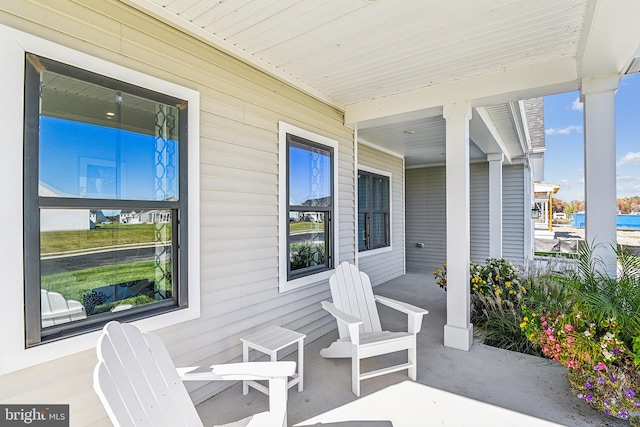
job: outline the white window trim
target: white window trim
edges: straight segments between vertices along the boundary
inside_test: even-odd
[[[338,217],[339,213],[338,200],[338,141],[284,122],[280,121],[279,126],[279,242],[279,289],[281,293],[326,280],[331,276],[333,270],[326,271],[287,281],[287,259],[288,253],[286,232],[288,228],[287,203],[287,146],[286,135],[291,134],[333,148],[333,192],[332,196],[333,206],[333,232],[332,241],[333,265],[337,266],[339,262],[339,251],[338,238],[339,224]]]
[[[0,55],[3,59],[0,63],[0,91],[6,101],[0,107],[0,115],[3,119],[5,143],[3,166],[0,170],[0,182],[7,184],[3,186],[3,202],[0,206],[0,225],[4,242],[0,250],[1,270],[3,274],[2,298],[0,298],[0,325],[12,325],[1,329],[0,375],[59,358],[95,348],[100,331],[91,332],[25,349],[23,248],[23,149],[24,79],[25,53],[29,52],[100,74],[189,101],[188,152],[189,231],[188,235],[189,307],[132,322],[144,331],[152,331],[200,317],[200,270],[199,177],[199,126],[200,104],[198,92],[130,69],[5,26],[0,24]]]
[[[358,247],[358,243],[356,246],[356,250],[359,258],[363,258],[393,251],[393,180],[392,173],[390,172],[363,165],[358,165],[357,171],[361,170],[367,172],[387,177],[389,178],[389,242],[390,242],[389,246],[384,247],[361,252]],[[357,219],[359,215],[359,205],[356,207]],[[359,242],[358,237],[355,242]],[[358,232],[358,228],[356,228],[356,233]]]

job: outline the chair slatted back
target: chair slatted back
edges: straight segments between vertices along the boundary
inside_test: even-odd
[[[94,372],[94,387],[114,424],[122,426],[202,426],[202,423],[166,349],[160,338],[152,334],[143,334],[133,325],[111,322],[106,325],[98,342],[97,350],[99,362]]]
[[[370,280],[367,274],[360,272],[356,266],[343,261],[335,270],[334,274],[330,278],[330,287],[333,301],[336,307],[348,314],[358,318],[363,322],[360,328],[361,333],[381,332],[382,329],[374,297]],[[347,328],[339,322],[338,325],[340,338],[344,338],[348,336]]]

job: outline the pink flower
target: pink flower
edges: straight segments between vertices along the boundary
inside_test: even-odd
[[[566,331],[570,333],[573,332],[573,327],[570,325],[569,324],[565,325],[565,327]]]
[[[607,366],[602,362],[598,362],[598,363],[595,367],[594,365],[594,370],[600,371],[608,369],[607,368]]]
[[[544,322],[546,321],[546,317],[545,316],[541,316],[540,319],[543,323]]]

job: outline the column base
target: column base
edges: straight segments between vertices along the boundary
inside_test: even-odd
[[[473,324],[468,324],[466,328],[456,326],[448,324],[444,326],[444,346],[450,347],[465,351],[469,351],[473,343]]]

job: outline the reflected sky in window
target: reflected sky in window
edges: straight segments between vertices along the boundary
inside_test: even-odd
[[[173,156],[168,156],[160,151],[156,151],[156,137],[149,135],[86,123],[44,116],[40,117],[40,129],[39,178],[41,186],[41,196],[51,196],[138,200],[151,200],[178,199],[177,179],[167,179],[168,172],[178,177],[178,143],[172,140],[167,141],[167,145],[173,145]]]

